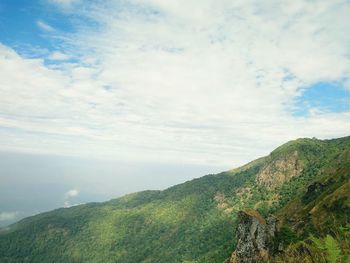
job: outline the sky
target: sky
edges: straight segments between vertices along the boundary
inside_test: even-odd
[[[189,179],[235,167],[267,154],[286,141],[302,137],[332,138],[350,135],[350,41],[349,26],[350,0],[333,1],[225,0],[104,0],[1,0],[0,5],[0,167],[0,225],[5,225],[24,216],[59,207],[94,201],[100,201],[143,189],[161,189]]]

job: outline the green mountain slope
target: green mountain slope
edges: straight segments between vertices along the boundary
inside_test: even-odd
[[[247,208],[254,208],[264,215],[275,213],[280,218],[281,224],[288,226],[300,237],[313,233],[324,234],[330,232],[330,228],[344,225],[349,222],[350,137],[332,140],[300,139],[288,143],[278,148],[268,156],[252,162],[240,168],[214,175],[208,175],[170,188],[163,191],[146,191],[128,195],[105,203],[94,203],[59,209],[25,219],[0,233],[0,262],[153,262],[221,262],[230,256],[235,246],[235,226],[237,211]]]

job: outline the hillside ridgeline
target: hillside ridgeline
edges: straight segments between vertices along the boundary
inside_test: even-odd
[[[314,262],[332,262],[327,259],[330,253],[327,246],[333,245],[337,262],[345,261],[350,249],[348,240],[350,207],[350,137],[331,140],[300,139],[286,143],[272,152],[269,156],[261,158],[242,167],[214,175],[209,175],[174,186],[162,191],[146,191],[132,194],[103,203],[93,203],[67,208],[63,208],[24,219],[0,233],[0,262],[145,262],[221,262],[232,259],[232,253],[240,255],[239,247],[245,247],[244,239],[246,231],[240,232],[239,223],[244,215],[241,211],[252,211],[265,221],[273,215],[276,220],[276,231],[273,236],[266,235],[266,227],[260,226],[261,240],[267,253],[257,260],[275,262],[293,262],[299,257],[299,262],[311,262],[312,257],[317,258]]]

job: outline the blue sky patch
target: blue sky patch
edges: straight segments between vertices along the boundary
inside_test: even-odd
[[[0,42],[13,48],[23,56],[28,57],[42,56],[46,52],[59,50],[63,44],[62,41],[52,36],[66,34],[75,32],[76,28],[79,23],[78,19],[63,13],[58,10],[44,1],[36,0],[30,1],[14,0],[12,1],[4,1],[0,3]]]
[[[295,116],[308,116],[312,111],[321,112],[331,112],[338,113],[343,112],[350,111],[350,90],[346,89],[341,83],[337,82],[321,82],[304,89],[302,95],[296,98],[294,105],[296,109],[293,114]]]

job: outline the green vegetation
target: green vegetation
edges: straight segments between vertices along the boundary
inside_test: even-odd
[[[312,235],[305,240],[296,242],[291,244],[284,252],[277,256],[272,260],[275,262],[306,262],[329,263],[345,262],[344,263],[350,262],[350,225],[345,226],[337,228],[334,234],[335,237],[329,234],[323,237],[318,238]]]
[[[288,143],[278,148],[268,156],[252,162],[242,167],[215,175],[208,175],[170,188],[163,191],[146,191],[132,194],[103,203],[94,203],[68,208],[63,208],[25,219],[13,225],[7,230],[0,232],[0,262],[183,262],[221,262],[230,256],[235,246],[235,221],[237,211],[248,208],[257,209],[263,216],[273,212],[279,219],[279,233],[276,238],[277,243],[283,243],[284,251],[279,251],[274,260],[287,262],[297,255],[305,258],[323,258],[328,262],[343,262],[349,252],[347,224],[350,220],[350,137],[332,140],[300,139]],[[267,166],[272,176],[280,171],[276,167],[287,164],[289,159],[295,158],[297,152],[297,163],[301,168],[295,176],[272,188],[268,188],[256,178]],[[274,165],[279,162],[279,166]]]

